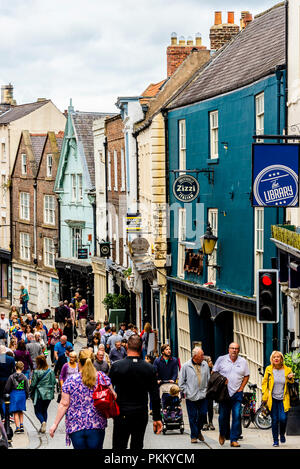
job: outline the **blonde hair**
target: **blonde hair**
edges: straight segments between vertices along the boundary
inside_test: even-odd
[[[22,371],[24,368],[24,363],[20,361],[17,361],[15,366],[16,370],[18,370]]]
[[[275,354],[278,354],[280,356],[281,360],[281,364],[283,365],[284,361],[284,357],[282,353],[279,351],[275,351],[277,350],[273,351],[271,355],[270,356],[270,362],[273,366],[273,359]]]
[[[148,322],[146,322],[144,326],[144,331],[148,333],[151,333],[152,329],[151,324]]]
[[[82,381],[84,385],[91,389],[95,386],[97,373],[95,368],[93,364],[94,360],[94,356],[93,352],[89,349],[82,349],[79,354],[78,360],[81,366],[81,369]]]

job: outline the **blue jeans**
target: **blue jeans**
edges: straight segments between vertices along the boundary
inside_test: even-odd
[[[28,304],[28,299],[27,301],[23,301],[22,306],[22,314],[25,315],[27,313],[29,313]]]
[[[69,435],[73,445],[74,449],[102,449],[105,435],[105,430],[97,429],[85,429],[72,433]]]
[[[46,422],[47,422],[47,416],[48,418],[47,411],[51,400],[47,400],[37,399],[37,401],[34,407],[35,414],[38,419],[41,423]]]
[[[280,436],[284,436],[285,435],[287,420],[287,414],[289,413],[284,411],[283,401],[281,400],[277,400],[273,398],[272,401],[271,415],[272,421],[272,433],[274,442],[278,442],[278,435],[280,430]]]
[[[208,408],[207,405],[207,399],[201,399],[196,401],[192,401],[186,398],[186,405],[188,414],[189,422],[191,433],[191,439],[197,439],[205,421]]]
[[[232,397],[231,395],[230,400],[219,403],[219,429],[220,435],[224,437],[229,438],[231,442],[237,441],[241,434],[241,405],[243,398],[243,392],[236,392]],[[230,413],[232,413],[232,419],[231,430],[230,428]]]

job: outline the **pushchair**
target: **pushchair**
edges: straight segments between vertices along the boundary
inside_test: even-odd
[[[179,429],[181,434],[183,434],[184,430],[183,411],[182,413],[181,401],[180,397],[172,394],[174,394],[171,388],[179,388],[175,385],[171,383],[167,382],[162,382],[160,389],[161,411],[161,415],[163,427],[162,431],[164,435],[168,430],[172,430]]]

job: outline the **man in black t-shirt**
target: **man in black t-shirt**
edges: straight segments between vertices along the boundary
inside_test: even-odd
[[[117,399],[120,409],[120,415],[114,419],[113,440],[113,449],[118,450],[127,449],[128,440],[131,435],[130,450],[139,450],[143,448],[144,435],[148,421],[148,392],[152,400],[153,424],[153,429],[156,434],[161,433],[162,427],[160,408],[160,398],[155,369],[152,365],[142,360],[142,340],[136,333],[128,338],[128,344],[127,357],[112,364],[109,374],[111,380],[117,394]]]

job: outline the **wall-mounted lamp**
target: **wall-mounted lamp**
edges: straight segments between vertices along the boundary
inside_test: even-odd
[[[200,237],[200,240],[203,252],[206,256],[206,266],[214,268],[218,271],[218,275],[220,272],[221,266],[217,265],[210,265],[209,262],[208,256],[212,255],[213,252],[215,248],[218,238],[217,236],[213,235],[212,230],[212,229],[209,222],[208,222],[206,231],[204,235]]]
[[[228,142],[221,142],[221,144],[222,144],[225,151],[229,150],[228,149]]]

